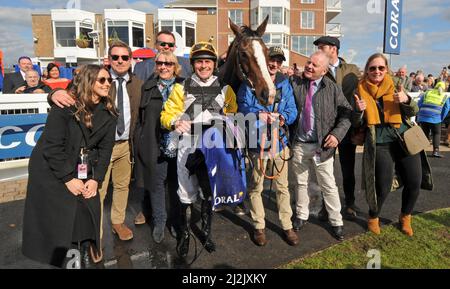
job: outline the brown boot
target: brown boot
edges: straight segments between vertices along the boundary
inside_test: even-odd
[[[372,232],[377,235],[381,234],[380,233],[379,218],[369,218],[368,223],[368,230]]]
[[[265,233],[264,229],[255,229],[254,234],[254,240],[255,244],[259,246],[263,246],[267,244],[266,236]]]
[[[408,215],[400,214],[399,221],[402,232],[411,237],[412,235],[413,237],[413,231],[411,225],[411,215]]]
[[[142,211],[140,212],[136,216],[134,220],[134,224],[137,225],[141,225],[146,223],[146,219]]]
[[[133,232],[123,223],[121,224],[114,224],[112,225],[112,229],[113,233],[118,235],[119,239],[123,241],[130,240],[133,238]]]
[[[285,235],[286,239],[286,242],[291,246],[295,246],[299,244],[299,239],[297,235],[293,229],[287,229],[289,230],[284,230]]]

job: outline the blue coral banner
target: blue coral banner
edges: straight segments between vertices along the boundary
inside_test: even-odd
[[[5,159],[23,157],[29,157],[37,141],[42,133],[47,118],[47,114],[21,114],[17,115],[0,115],[0,160]]]
[[[385,13],[384,41],[384,47],[383,52],[387,54],[393,54],[400,55],[401,39],[402,17],[402,4],[403,0],[386,0]]]

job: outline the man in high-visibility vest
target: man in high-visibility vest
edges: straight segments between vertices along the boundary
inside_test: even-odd
[[[432,156],[440,158],[443,156],[439,152],[439,148],[441,133],[441,124],[449,112],[450,106],[450,98],[445,95],[445,83],[441,81],[436,84],[435,88],[427,91],[421,96],[418,103],[419,107],[419,111],[417,116],[417,120],[420,124],[427,138],[431,130],[433,138],[433,152]]]

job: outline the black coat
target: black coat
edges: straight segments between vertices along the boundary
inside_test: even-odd
[[[3,93],[6,94],[14,94],[16,89],[22,86],[25,86],[26,84],[25,80],[23,79],[22,75],[19,70],[19,72],[6,74],[5,75],[3,83]]]
[[[53,105],[49,113],[45,128],[31,155],[29,163],[29,174],[24,216],[22,253],[26,256],[37,261],[60,266],[67,251],[71,246],[77,203],[82,196],[75,196],[67,189],[65,182],[78,177],[76,168],[81,146],[87,141],[86,148],[90,150],[89,158],[92,170],[88,178],[97,180],[100,187],[110,161],[113,146],[116,123],[116,118],[107,111],[104,103],[99,103],[95,110],[92,121],[94,127],[90,130],[83,124],[77,121],[73,114],[75,107],[61,108]],[[96,247],[99,248],[100,232],[100,201],[98,193],[94,198],[84,199],[91,214],[96,234]]]
[[[142,93],[139,111],[138,121],[134,140],[135,158],[135,172],[136,185],[150,191],[155,187],[153,182],[157,163],[165,160],[160,149],[160,142],[162,134],[165,131],[161,128],[160,115],[162,110],[163,102],[162,96],[157,85],[158,78],[151,78],[146,81],[142,87]],[[176,77],[175,83],[180,83],[185,79]]]

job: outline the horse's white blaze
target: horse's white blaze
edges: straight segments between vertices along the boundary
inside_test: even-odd
[[[261,72],[262,72],[263,77],[269,89],[269,97],[274,97],[276,93],[275,87],[273,82],[268,71],[266,60],[266,58],[263,52],[263,49],[261,45],[257,40],[253,40],[252,43],[253,48],[255,57]]]

